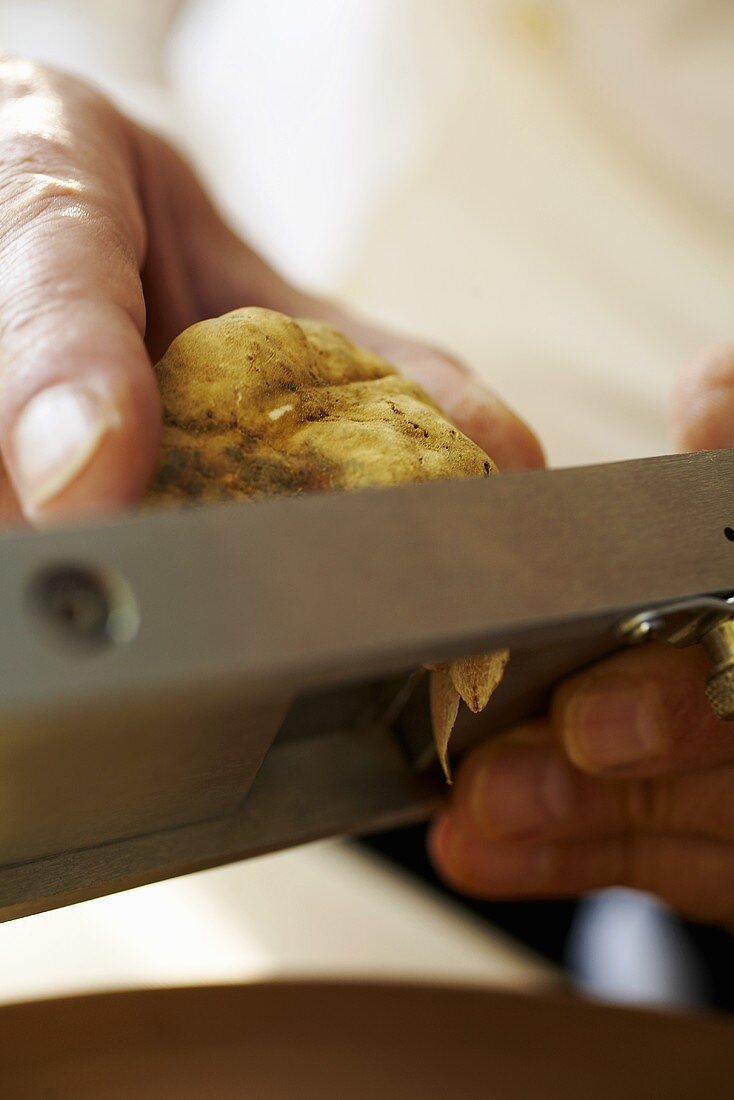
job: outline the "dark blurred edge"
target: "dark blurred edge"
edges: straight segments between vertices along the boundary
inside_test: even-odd
[[[558,966],[566,967],[566,941],[579,905],[574,901],[483,902],[464,897],[444,885],[435,872],[427,856],[425,824],[376,834],[356,842],[388,859],[442,895],[449,897],[471,913],[506,932]],[[709,1005],[723,1011],[734,1012],[734,984],[729,976],[734,972],[734,936],[723,929],[681,921],[701,964],[709,994]]]

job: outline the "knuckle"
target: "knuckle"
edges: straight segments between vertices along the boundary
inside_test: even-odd
[[[5,163],[0,168],[0,252],[6,273],[12,267],[14,255],[23,252],[26,270],[30,261],[35,267],[44,247],[64,232],[83,229],[91,236],[104,241],[104,248],[112,265],[119,260],[136,265],[142,261],[146,246],[146,232],[142,214],[135,200],[130,201],[101,180],[69,168],[53,140],[33,141],[23,149],[11,172]]]
[[[631,834],[624,838],[621,848],[620,884],[643,891],[652,891],[662,895],[658,862],[658,853],[656,845],[649,843],[649,838],[643,834]]]
[[[5,193],[11,195],[16,185],[22,187],[25,182],[36,175],[57,172],[67,165],[69,152],[69,137],[62,129],[39,126],[34,130],[15,125],[0,131],[0,182]]]
[[[51,66],[22,56],[0,52],[0,108],[25,100],[33,100],[40,106],[40,101],[52,102],[58,111],[59,104],[71,103],[110,114],[115,113],[112,105],[103,93],[79,77]]]
[[[67,308],[70,303],[95,295],[100,274],[99,265],[92,252],[84,263],[73,239],[78,232],[99,242],[99,254],[104,256],[107,293],[134,312],[139,324],[144,310],[136,274],[138,269],[134,246],[121,217],[102,199],[69,187],[64,181],[49,179],[29,190],[14,206],[10,225],[5,228],[0,214],[0,260],[4,272],[0,287],[0,341],[23,341],[26,331],[33,337],[43,324],[57,320],[58,309]]]
[[[44,118],[42,108],[32,122],[24,123],[22,119],[13,120],[11,124],[0,126],[0,187],[5,198],[12,197],[17,190],[22,191],[35,180],[42,182],[49,177],[64,179],[70,183],[81,182],[95,160],[91,147],[89,126],[78,124],[76,119],[69,119],[63,122]],[[103,133],[102,128],[97,128],[96,133]]]
[[[106,247],[119,248],[130,240],[129,250],[142,260],[147,242],[137,191],[132,147],[124,119],[100,93],[70,75],[55,74],[32,63],[11,61],[4,67],[11,75],[3,76],[3,65],[0,61],[0,245],[5,263],[28,227],[51,223],[59,225],[84,224],[94,232],[104,231]]]
[[[57,216],[62,217],[73,213],[85,197],[83,187],[80,182],[62,175],[55,174],[50,163],[46,162],[42,169],[28,153],[23,157],[24,163],[18,164],[11,178],[7,178],[0,169],[0,244],[7,242],[19,228],[24,228],[36,220]]]
[[[0,184],[0,253],[5,261],[11,260],[14,252],[23,252],[26,264],[30,258],[27,254],[33,251],[35,256],[66,231],[83,227],[91,233],[104,238],[105,248],[113,262],[117,251],[133,252],[126,220],[114,197],[106,193],[103,187],[50,172],[31,172],[15,178],[13,184],[12,201],[3,202]]]
[[[78,78],[25,60],[14,58],[0,64],[0,186],[5,195],[13,194],[16,187],[23,189],[29,179],[38,174],[69,175],[71,164],[80,172],[92,163],[108,160],[113,145],[125,146],[123,118],[104,95]]]
[[[669,802],[665,785],[652,779],[643,779],[620,783],[620,791],[623,807],[623,819],[628,827],[635,830],[648,831],[663,828],[669,815]]]
[[[0,106],[8,101],[32,94],[38,89],[39,81],[46,71],[43,66],[33,60],[2,51],[0,55]]]

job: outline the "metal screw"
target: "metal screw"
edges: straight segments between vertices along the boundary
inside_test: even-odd
[[[658,616],[649,612],[643,612],[619,624],[618,631],[627,643],[633,645],[639,644],[653,637],[656,631],[662,624],[663,620]]]
[[[731,617],[734,612],[734,599],[703,596],[680,601],[641,612],[621,622],[617,629],[620,636],[630,644],[637,644],[652,638],[679,648],[702,643],[714,664],[706,680],[706,694],[712,708],[718,717],[725,720],[734,720],[734,622]]]
[[[734,720],[734,622],[729,620],[718,625],[703,636],[702,642],[713,664],[706,683],[706,694],[713,709],[719,718],[726,720]]]
[[[137,633],[139,618],[136,602],[129,587],[120,577],[108,572],[76,565],[61,565],[48,568],[34,577],[30,589],[31,603],[36,612],[61,640],[85,649],[99,649],[110,645],[131,641]]]

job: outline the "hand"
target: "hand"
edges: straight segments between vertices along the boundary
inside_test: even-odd
[[[105,99],[76,79],[25,61],[0,57],[0,521],[19,519],[40,523],[125,507],[141,498],[155,463],[161,414],[151,365],[177,333],[196,321],[249,303],[330,320],[422,382],[458,424],[505,466],[541,464],[543,455],[532,433],[502,402],[470,378],[464,368],[436,350],[371,328],[288,285],[223,223],[187,164],[162,140],[125,119]]]
[[[656,893],[689,917],[734,927],[734,725],[715,718],[702,692],[709,661],[697,648],[683,651],[652,644],[621,653],[568,680],[556,692],[548,716],[487,742],[471,754],[460,767],[450,806],[434,824],[430,845],[437,869],[460,890],[483,898],[567,896],[610,885],[625,885]],[[681,379],[674,404],[674,426],[682,450],[734,447],[734,351],[733,347],[707,352]]]

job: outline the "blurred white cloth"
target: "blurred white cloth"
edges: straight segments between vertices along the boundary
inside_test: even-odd
[[[390,323],[420,332],[460,352],[536,425],[554,463],[578,463],[666,451],[666,408],[674,374],[701,344],[732,335],[734,272],[734,17],[727,1],[550,0],[546,3],[500,0],[339,0],[279,0],[266,6],[234,0],[213,0],[187,7],[168,47],[167,74],[188,121],[189,146],[226,208],[272,258],[296,277],[320,283]]]
[[[291,277],[336,294],[379,319],[430,337],[461,354],[532,422],[556,464],[594,462],[666,451],[666,407],[675,372],[699,346],[734,334],[734,11],[727,0],[313,0],[157,0],[0,0],[0,43],[77,70],[108,88],[130,111],[168,131],[188,150],[233,222]],[[106,984],[314,971],[411,973],[527,979],[530,960],[448,910],[432,907],[420,891],[340,848],[328,845],[158,886],[0,929],[0,998]]]
[[[708,992],[701,965],[683,928],[667,908],[654,897],[630,890],[617,888],[590,895],[576,914],[566,949],[566,955],[574,973],[577,986],[588,995],[609,1001],[684,1008],[705,1005]]]
[[[338,977],[495,984],[531,989],[546,988],[558,982],[555,970],[510,940],[375,858],[339,842],[318,844],[153,885],[0,925],[0,1003],[107,989],[292,978]]]

